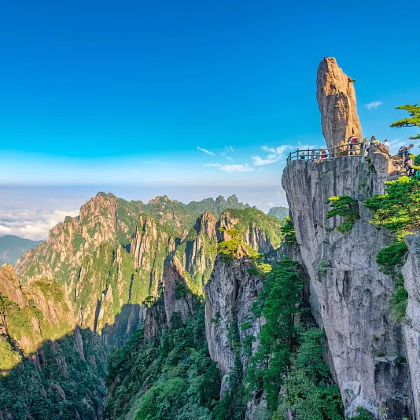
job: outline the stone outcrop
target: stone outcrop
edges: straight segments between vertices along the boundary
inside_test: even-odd
[[[357,407],[363,406],[380,419],[399,419],[412,414],[409,372],[406,365],[398,362],[405,358],[406,354],[401,327],[393,323],[391,317],[394,280],[380,271],[375,258],[380,249],[392,242],[391,234],[370,224],[371,214],[360,202],[367,197],[385,192],[384,182],[388,177],[390,163],[386,156],[378,153],[373,155],[370,162],[361,162],[359,158],[346,157],[321,163],[294,161],[285,168],[282,181],[286,193],[300,251],[300,259],[309,278],[309,298],[312,312],[319,326],[325,330],[330,368],[341,392],[347,417],[355,416]],[[356,200],[360,218],[346,235],[335,229],[341,221],[338,216],[330,219],[325,218],[329,209],[328,197],[348,195]]]
[[[280,225],[276,219],[267,218],[262,212],[256,210],[256,214],[260,213],[260,217],[264,217],[264,229],[262,226],[261,220],[254,218],[245,221],[238,217],[233,213],[228,210],[222,214],[217,226],[218,241],[224,241],[232,239],[226,230],[239,226],[240,229],[243,233],[243,237],[246,243],[256,252],[265,254],[278,248],[281,244],[281,234],[279,230]],[[219,227],[223,229],[223,231],[219,231]]]
[[[227,390],[227,379],[235,361],[235,357],[239,356],[244,373],[248,367],[248,357],[243,350],[245,338],[251,334],[254,338],[252,345],[252,352],[255,352],[258,346],[260,333],[263,320],[262,318],[253,319],[252,306],[256,300],[259,292],[262,288],[262,276],[254,275],[250,269],[252,265],[246,256],[228,263],[220,259],[216,261],[215,268],[210,280],[206,286],[206,301],[205,316],[206,334],[211,358],[216,362],[222,376],[221,398]],[[240,354],[237,356],[229,338],[233,329],[237,330],[241,345]],[[258,404],[254,401],[249,401],[247,409],[247,419],[253,419],[258,413]],[[241,330],[241,325],[246,322],[251,322],[251,327],[245,330]]]
[[[17,303],[20,307],[24,307],[25,300],[21,289],[19,283],[16,273],[12,266],[8,265],[3,265],[0,271],[0,295],[7,296],[11,300]]]
[[[355,91],[352,79],[343,72],[336,62],[335,58],[326,57],[321,62],[318,68],[317,77],[317,98],[318,104],[321,114],[322,131],[328,147],[338,146],[346,143],[349,136],[355,136],[362,140],[362,131],[357,112]]]
[[[194,314],[196,310],[196,301],[192,294],[188,281],[184,274],[184,270],[177,258],[174,258],[165,268],[163,277],[164,285],[164,302],[166,317],[169,323],[174,312],[179,314],[182,320],[184,320]]]
[[[406,237],[406,242],[409,249],[409,255],[403,270],[405,288],[408,293],[408,302],[405,319],[403,322],[403,330],[408,364],[410,373],[413,397],[416,413],[416,418],[420,418],[420,236],[418,235],[411,235]]]
[[[201,295],[212,271],[217,252],[217,242],[216,227],[217,219],[213,214],[207,213],[203,213],[197,220],[194,226],[189,233],[189,234],[177,249],[176,254],[188,277],[189,285],[194,292]]]

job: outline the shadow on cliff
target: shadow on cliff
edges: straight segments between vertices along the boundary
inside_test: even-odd
[[[113,324],[106,324],[99,334],[88,328],[77,327],[71,332],[56,340],[44,340],[37,350],[22,358],[20,362],[9,371],[3,371],[3,377],[0,377],[0,420],[36,418],[41,419],[55,418],[64,419],[92,419],[99,420],[103,418],[104,402],[106,391],[105,380],[107,373],[107,363],[108,355],[115,349],[123,345],[137,329],[141,327],[141,306],[137,304],[124,304],[121,308],[121,312],[116,315]]]

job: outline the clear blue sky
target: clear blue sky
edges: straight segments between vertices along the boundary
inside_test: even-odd
[[[404,114],[393,107],[406,103],[420,102],[420,56],[418,52],[420,3],[412,0],[399,5],[394,1],[315,2],[311,1],[140,1],[18,1],[2,3],[0,13],[1,65],[0,94],[0,185],[107,185],[156,185],[156,194],[166,192],[159,186],[238,185],[280,187],[281,162],[269,163],[288,151],[288,146],[321,144],[320,118],[315,97],[316,68],[323,56],[334,56],[345,72],[357,80],[356,87],[360,116],[365,135],[376,134],[378,138],[405,139],[414,131],[390,129],[388,124]],[[365,105],[372,102],[383,102],[369,111]],[[276,154],[268,149],[282,147]]]

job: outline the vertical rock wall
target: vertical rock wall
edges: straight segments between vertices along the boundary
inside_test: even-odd
[[[206,286],[206,304],[205,315],[206,333],[210,356],[217,364],[222,376],[221,398],[228,389],[227,380],[230,372],[234,365],[236,355],[229,341],[232,329],[237,329],[241,346],[240,355],[239,355],[244,374],[248,367],[248,358],[242,349],[246,336],[253,335],[252,354],[257,350],[263,318],[252,319],[252,305],[256,300],[263,285],[261,276],[250,274],[251,265],[247,257],[243,258],[229,262],[225,262],[220,259],[216,260],[215,268],[209,281]],[[260,403],[250,400],[247,406],[246,419],[257,419],[263,408]],[[240,328],[244,322],[251,322],[252,326],[244,331]]]
[[[408,293],[408,302],[405,320],[403,322],[403,331],[407,355],[407,359],[410,371],[413,396],[417,418],[420,418],[420,236],[418,235],[411,235],[406,237],[406,242],[409,249],[409,256],[403,270],[404,281],[405,287]]]
[[[347,417],[355,416],[357,407],[363,406],[380,419],[400,419],[410,414],[411,389],[407,365],[397,362],[406,356],[401,328],[391,321],[392,298],[394,291],[394,281],[381,272],[375,260],[377,252],[393,240],[388,233],[370,224],[371,213],[359,202],[360,219],[346,235],[340,233],[336,228],[341,221],[339,217],[327,219],[326,215],[330,207],[327,201],[330,196],[348,195],[358,200],[384,192],[384,183],[389,171],[389,162],[386,156],[376,153],[369,164],[355,157],[344,157],[323,163],[295,161],[285,168],[282,181],[287,197],[304,267],[309,277],[310,302],[312,311],[320,327],[325,329],[329,354],[330,367],[340,388]]]

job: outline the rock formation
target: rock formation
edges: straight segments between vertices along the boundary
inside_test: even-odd
[[[331,370],[341,392],[347,417],[355,416],[357,407],[365,407],[378,418],[399,419],[412,413],[409,371],[406,364],[398,362],[407,358],[401,327],[392,322],[391,316],[394,282],[392,278],[382,273],[375,260],[377,252],[393,240],[390,234],[370,224],[371,214],[361,203],[367,196],[384,193],[384,183],[389,171],[389,159],[380,153],[373,155],[369,164],[351,157],[346,157],[321,163],[294,161],[285,168],[282,181],[287,197],[300,250],[300,259],[305,270],[308,274],[311,310],[319,326],[325,330]],[[347,195],[357,200],[360,219],[346,235],[337,231],[338,217],[327,219],[326,215],[330,207],[327,201],[329,197]]]
[[[166,317],[168,323],[174,313],[178,313],[183,321],[195,313],[195,300],[193,297],[187,280],[183,273],[184,271],[178,259],[174,258],[165,268],[163,277],[164,287],[164,302]]]
[[[420,418],[420,236],[418,235],[411,235],[406,237],[406,242],[409,249],[409,255],[406,263],[403,269],[404,282],[405,288],[408,293],[408,303],[403,328],[407,358],[410,374],[413,396],[417,418]]]
[[[234,365],[237,355],[232,345],[230,337],[234,328],[238,331],[240,346],[244,347],[244,343],[247,336],[253,335],[252,348],[252,353],[257,350],[263,318],[253,318],[252,307],[263,285],[261,276],[253,274],[251,269],[252,265],[246,255],[240,259],[229,262],[218,259],[210,280],[206,286],[206,304],[205,317],[206,333],[210,356],[216,362],[222,376],[222,384],[220,393],[221,399],[227,390],[227,382],[229,374]],[[250,420],[258,417],[258,407],[253,400],[249,400],[247,408],[246,418]],[[241,350],[239,356],[244,375],[248,367],[248,356]],[[250,328],[244,330],[240,327],[246,322],[250,322]]]
[[[337,64],[335,58],[326,57],[321,62],[318,68],[317,77],[317,98],[318,104],[321,114],[322,131],[328,147],[338,146],[346,143],[349,136],[355,136],[362,140],[362,134],[361,127],[357,113],[355,89],[351,78],[345,74]]]

